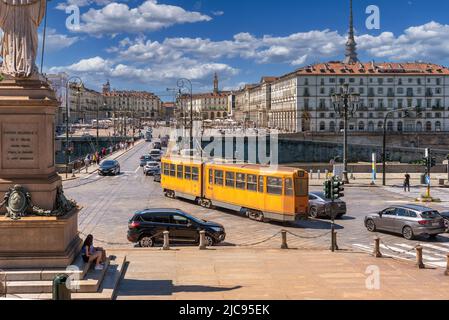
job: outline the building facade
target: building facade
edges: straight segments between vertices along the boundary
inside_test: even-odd
[[[269,126],[292,132],[338,132],[344,128],[343,121],[334,109],[330,96],[340,91],[343,84],[348,84],[351,92],[360,94],[360,102],[350,120],[348,129],[352,131],[371,132],[382,131],[384,119],[388,112],[393,111],[390,118],[387,122],[387,130],[401,132],[413,132],[420,131],[435,132],[449,130],[449,69],[439,65],[424,63],[362,63],[348,64],[341,62],[331,62],[304,67],[283,77],[273,83]],[[400,110],[405,108],[416,108],[406,112]]]

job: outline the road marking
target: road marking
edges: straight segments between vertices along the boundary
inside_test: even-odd
[[[353,246],[359,247],[363,249],[370,250],[372,249],[368,246],[360,244],[353,244]]]
[[[392,246],[388,246],[388,247],[382,244],[381,243],[380,247],[387,250],[391,250],[398,251],[394,253],[407,255],[409,256],[416,257],[416,254],[413,252],[401,249],[397,247]],[[436,258],[426,255],[423,254],[423,259],[431,261],[441,261],[441,259],[440,258]],[[410,249],[414,248],[412,247],[408,248]],[[403,245],[401,246],[405,246],[407,245]]]
[[[438,250],[440,251],[447,252],[436,246],[424,244],[419,244],[424,248],[428,248]],[[442,257],[442,258],[446,258],[447,255],[440,254],[440,253],[431,252],[427,252],[425,253],[431,254],[435,256]],[[412,249],[415,247],[404,244],[395,244],[398,246],[404,247],[404,248],[408,249]]]
[[[138,173],[138,171],[142,168],[140,166],[138,167],[137,168],[134,172],[134,173]]]

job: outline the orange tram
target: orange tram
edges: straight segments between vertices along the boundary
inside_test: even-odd
[[[182,198],[195,201],[200,205],[207,208],[217,207],[236,211],[246,215],[251,219],[264,222],[273,221],[294,221],[300,217],[308,215],[308,198],[309,180],[307,171],[286,167],[276,167],[248,164],[238,164],[222,162],[204,162],[196,158],[176,156],[169,156],[162,159],[161,183],[165,196],[172,198]]]

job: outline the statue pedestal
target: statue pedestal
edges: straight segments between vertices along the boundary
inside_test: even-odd
[[[15,185],[22,185],[30,194],[33,205],[45,210],[54,210],[56,205],[57,190],[62,187],[62,181],[56,171],[55,162],[55,116],[58,105],[55,94],[46,81],[38,75],[28,79],[18,79],[7,77],[0,83],[0,204],[3,200],[3,195]],[[19,221],[12,221],[6,218],[0,220],[0,268],[43,267],[60,267],[63,260],[66,265],[73,256],[74,243],[80,244],[77,229],[77,219],[78,211],[74,210],[68,217],[54,218],[26,217]],[[0,210],[0,215],[6,214],[7,209],[3,206]],[[48,257],[56,257],[53,265]]]
[[[13,269],[57,268],[64,268],[71,264],[81,248],[81,240],[78,236],[78,210],[74,209],[73,211],[62,217],[25,217],[20,220],[14,221],[8,218],[0,217],[0,269]]]

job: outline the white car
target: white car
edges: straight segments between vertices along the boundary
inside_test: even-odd
[[[146,176],[150,176],[154,175],[154,173],[159,171],[160,169],[160,163],[155,161],[150,161],[149,163],[148,161],[143,170],[143,171]]]
[[[149,154],[152,160],[155,161],[161,161],[161,160],[163,153],[161,150],[157,149],[152,149],[154,150],[151,150]]]

